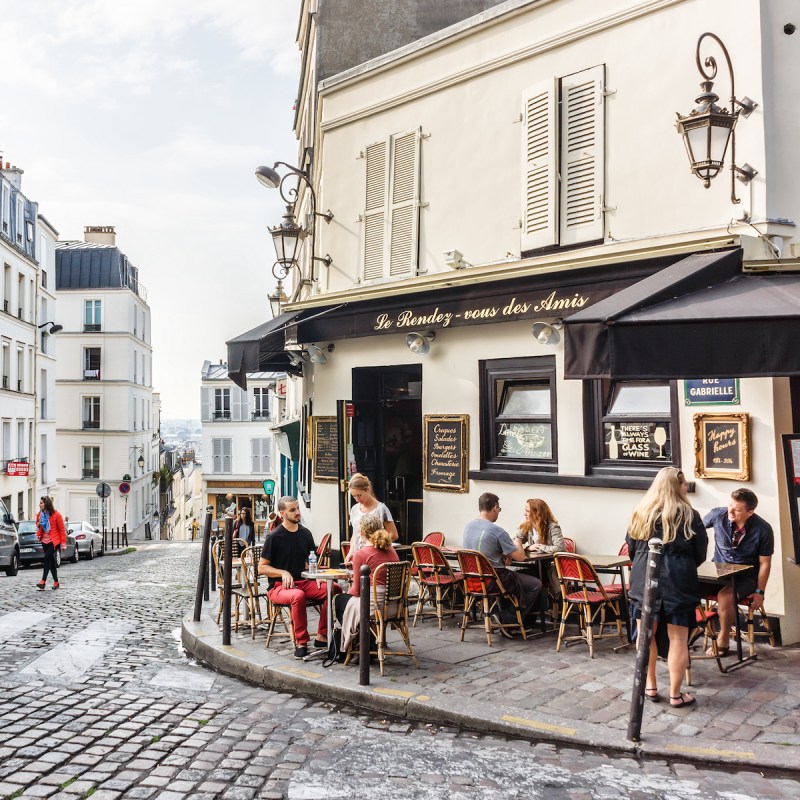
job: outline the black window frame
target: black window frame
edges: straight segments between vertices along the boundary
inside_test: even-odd
[[[607,379],[584,381],[584,393],[586,460],[586,475],[652,478],[662,468],[668,466],[681,467],[680,428],[680,408],[677,381],[615,381]],[[605,438],[604,423],[617,420],[635,422],[668,422],[671,430],[671,455],[669,459],[613,460],[605,458]],[[634,385],[668,385],[670,393],[670,414],[652,414],[610,415],[606,413],[606,407],[613,395],[614,388],[617,384]]]
[[[490,473],[502,481],[504,472],[514,476],[513,480],[520,480],[521,475],[543,473],[558,473],[557,384],[556,359],[554,355],[483,360],[479,360],[480,418],[480,437],[481,471]],[[549,382],[550,396],[550,409],[549,420],[551,435],[551,459],[539,459],[498,455],[496,428],[500,398],[497,392],[497,383],[501,380],[523,383],[527,381],[540,381],[544,379]]]

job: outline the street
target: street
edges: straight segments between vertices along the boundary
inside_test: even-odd
[[[136,553],[64,566],[59,573],[62,590],[37,592],[38,567],[21,571],[16,578],[0,578],[0,798],[33,797],[73,798],[227,798],[367,798],[380,793],[386,798],[539,798],[573,800],[596,798],[790,798],[800,794],[799,782],[780,775],[764,776],[753,770],[707,770],[688,764],[619,757],[396,720],[254,687],[214,673],[186,658],[179,641],[180,618],[192,606],[200,547],[191,543],[144,544]]]

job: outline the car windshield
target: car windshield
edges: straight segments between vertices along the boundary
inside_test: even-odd
[[[32,521],[22,521],[18,523],[18,533],[34,533],[36,530],[36,523]]]
[[[80,531],[82,527],[80,523],[71,523],[67,525],[70,532]]]

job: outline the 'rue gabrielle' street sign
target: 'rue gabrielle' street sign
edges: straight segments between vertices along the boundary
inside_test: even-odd
[[[689,406],[700,405],[740,405],[739,378],[710,378],[695,380],[685,380],[685,405]]]

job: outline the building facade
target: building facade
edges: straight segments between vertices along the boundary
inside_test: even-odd
[[[112,528],[126,525],[129,537],[145,538],[145,523],[151,521],[158,504],[153,474],[158,470],[158,409],[153,396],[151,318],[145,287],[139,282],[139,272],[116,245],[114,227],[86,227],[84,241],[60,241],[56,248],[56,293],[59,305],[59,321],[63,326],[57,370],[57,431],[59,442],[58,507],[73,520],[84,519],[97,526]],[[104,501],[97,492],[100,483],[107,483],[112,491]]]
[[[0,445],[2,449],[2,468],[0,472],[0,497],[8,511],[17,519],[30,518],[37,508],[35,494],[44,484],[53,463],[47,461],[53,454],[54,440],[46,425],[43,430],[45,451],[37,453],[37,423],[40,412],[38,389],[48,390],[49,371],[44,359],[40,360],[39,346],[54,348],[47,333],[39,337],[39,314],[52,314],[55,308],[46,304],[53,299],[41,282],[47,283],[47,255],[42,255],[42,246],[52,232],[49,226],[39,224],[38,205],[23,194],[21,188],[23,170],[5,162],[0,170],[0,251],[3,273],[1,284],[0,328],[2,384],[0,388]],[[45,375],[44,386],[38,386],[41,374]],[[43,476],[40,465],[42,460],[46,468]]]
[[[272,431],[276,385],[282,376],[272,373],[252,373],[247,375],[247,390],[242,390],[229,378],[227,364],[205,361],[201,373],[201,397],[203,509],[211,505],[216,518],[223,517],[227,509],[251,508],[259,534],[264,528],[272,499],[265,494],[263,484],[265,480],[276,480],[274,447],[275,443]]]
[[[299,264],[304,280],[298,300],[284,306],[284,324],[262,339],[262,350],[276,349],[279,336],[287,352],[335,349],[324,365],[305,358],[303,410],[313,418],[337,419],[338,475],[323,474],[308,447],[306,521],[312,525],[340,516],[340,536],[347,537],[345,477],[356,469],[371,476],[379,497],[394,507],[403,540],[439,529],[456,546],[482,492],[496,492],[504,509],[500,522],[510,531],[521,523],[526,499],[544,497],[582,552],[618,552],[633,508],[660,467],[681,466],[692,481],[691,503],[702,512],[727,503],[731,490],[744,484],[760,497],[759,513],[772,523],[777,537],[765,606],[780,619],[784,641],[800,640],[797,512],[781,437],[800,431],[798,366],[745,367],[748,339],[732,348],[738,362],[725,358],[724,338],[746,334],[759,348],[778,294],[794,298],[800,262],[800,200],[793,188],[800,165],[793,143],[800,89],[789,80],[800,64],[788,2],[665,0],[615,2],[510,0],[316,83],[320,36],[303,37],[304,26],[323,24],[311,14],[301,20],[299,43],[304,54],[300,109],[296,122],[301,164],[316,190],[318,209],[332,209],[336,224],[317,224],[317,254],[330,253],[332,263],[313,262],[307,246]],[[698,93],[696,45],[705,31],[715,31],[731,53],[738,91],[759,101],[755,112],[736,121],[736,166],[752,165],[758,175],[733,187],[729,163],[707,190],[690,172],[673,113],[688,114]],[[604,350],[613,330],[604,321],[627,309],[632,351],[645,348],[650,330],[665,331],[661,343],[629,374]],[[583,348],[572,318],[600,327],[596,352]],[[717,293],[696,318],[690,318],[694,294],[710,287]],[[730,80],[721,66],[714,89],[730,107]],[[787,301],[781,325],[791,333],[800,307]],[[765,286],[765,308],[750,307],[748,291]],[[733,315],[741,322],[720,336],[707,332]],[[308,193],[301,190],[295,217],[308,221]],[[725,429],[737,442],[727,454],[714,437]],[[706,38],[702,52],[724,65],[724,55]],[[793,352],[789,341],[776,345],[781,353]]]

